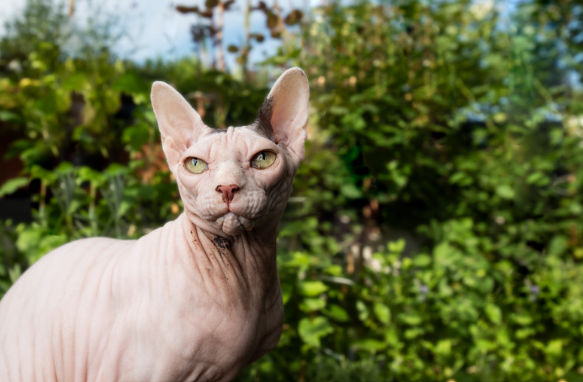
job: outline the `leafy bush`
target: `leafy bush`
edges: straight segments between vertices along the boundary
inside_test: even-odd
[[[398,0],[390,3],[358,1],[350,4],[335,2],[313,9],[298,31],[286,31],[278,56],[266,61],[267,74],[285,63],[304,67],[312,83],[310,138],[279,233],[278,260],[285,307],[284,332],[277,348],[244,371],[239,380],[290,381],[416,381],[429,380],[484,381],[582,380],[583,277],[582,170],[583,156],[580,83],[573,79],[583,52],[576,37],[580,26],[570,21],[564,4],[521,3],[512,14],[483,3],[455,0],[432,3]],[[35,222],[0,225],[0,288],[4,293],[23,270],[51,249],[75,238],[102,235],[134,239],[181,213],[178,193],[166,167],[148,97],[151,80],[167,80],[189,98],[209,125],[220,127],[250,123],[267,90],[269,77],[262,72],[253,82],[202,67],[196,60],[137,64],[116,60],[108,49],[65,52],[59,39],[18,44],[20,32],[0,40],[0,124],[23,135],[9,150],[25,164],[22,175],[0,186],[0,195],[8,194],[29,182],[35,205]],[[580,2],[572,12],[583,12]]]

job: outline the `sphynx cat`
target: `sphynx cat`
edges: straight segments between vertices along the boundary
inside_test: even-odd
[[[52,251],[24,273],[0,302],[0,382],[169,381],[230,381],[245,367],[275,347],[281,334],[283,315],[282,297],[276,265],[276,229],[291,191],[293,178],[304,154],[309,96],[308,81],[302,69],[294,68],[285,72],[276,82],[252,125],[220,130],[209,128],[181,95],[167,84],[158,81],[153,84],[151,97],[170,170],[176,179],[184,207],[183,213],[175,220],[137,240],[90,238],[69,243]]]

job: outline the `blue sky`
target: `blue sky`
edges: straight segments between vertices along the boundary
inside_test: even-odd
[[[76,10],[73,17],[81,25],[85,25],[90,16],[107,17],[114,15],[118,17],[121,30],[125,32],[123,37],[119,41],[115,50],[120,56],[141,62],[148,58],[161,57],[169,60],[193,54],[194,48],[190,33],[190,25],[196,21],[196,15],[182,15],[174,10],[174,5],[202,5],[204,0],[76,0]],[[243,11],[239,9],[225,14],[225,30],[224,37],[225,47],[231,44],[239,45],[244,39],[242,34],[243,28]],[[0,35],[4,31],[3,26],[5,22],[18,16],[26,4],[26,0],[0,0]],[[252,50],[252,61],[257,62],[276,51],[279,42],[271,40],[267,40]],[[252,32],[266,32],[264,15],[259,12],[252,12],[251,27]],[[304,0],[288,0],[282,5],[288,8],[293,5],[301,7]],[[234,59],[233,55],[227,54],[227,65]],[[235,7],[242,7],[244,2],[239,0],[235,3]],[[63,0],[52,0],[56,3],[63,3]]]

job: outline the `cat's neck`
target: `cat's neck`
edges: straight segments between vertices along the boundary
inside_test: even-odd
[[[210,274],[220,275],[232,281],[236,281],[239,288],[246,288],[247,292],[261,299],[281,298],[276,263],[276,225],[255,229],[236,236],[231,236],[211,227],[201,219],[184,212],[175,222],[180,228],[181,235],[188,243],[190,250],[188,255],[192,261],[193,271],[202,277],[206,277]]]

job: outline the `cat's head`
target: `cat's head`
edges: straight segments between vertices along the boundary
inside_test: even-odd
[[[258,113],[257,119],[252,125],[218,130],[206,127],[197,113],[181,95],[169,85],[159,81],[153,84],[151,98],[161,134],[163,147],[169,166],[177,181],[181,197],[187,214],[229,235],[238,235],[259,226],[276,226],[290,194],[294,175],[303,157],[308,113],[309,89],[308,81],[302,69],[294,68],[288,70],[278,79]]]

